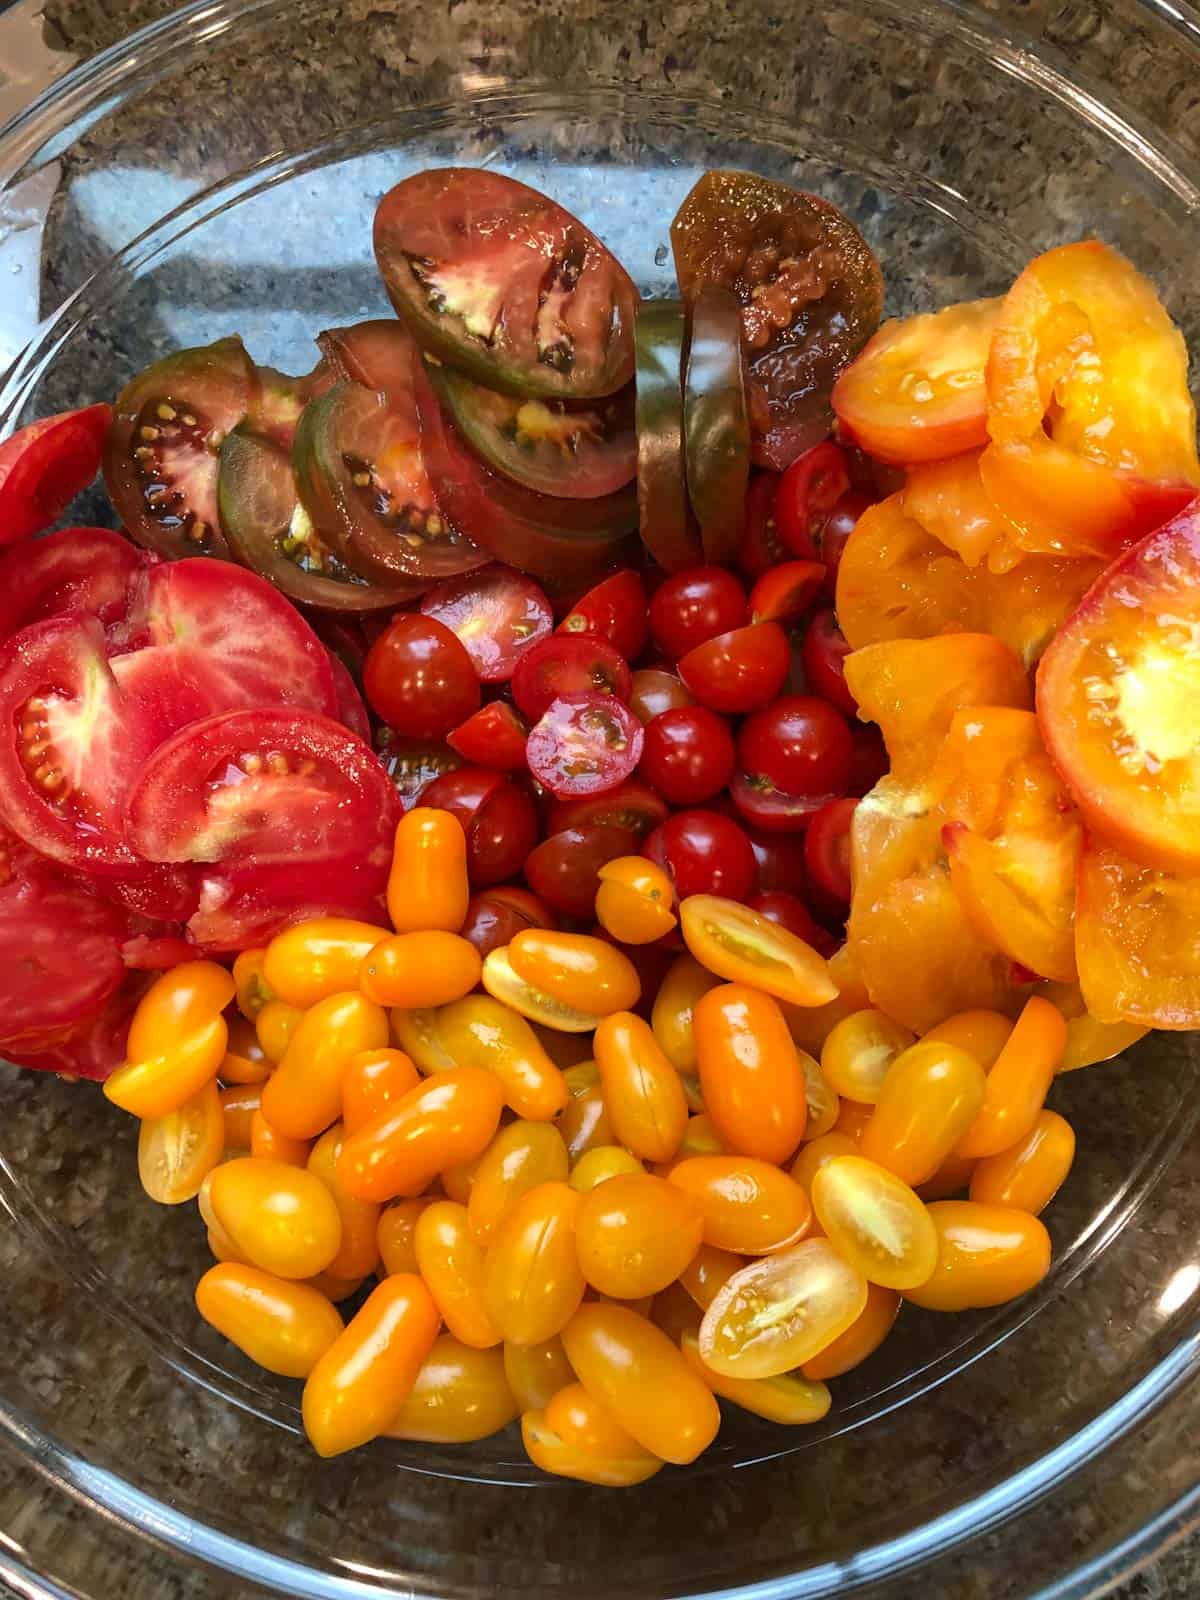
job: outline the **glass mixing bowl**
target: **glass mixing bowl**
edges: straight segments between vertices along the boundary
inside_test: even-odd
[[[1199,1476],[1193,1379],[1200,1333],[1200,1156],[1193,1138],[1195,1053],[1188,1036],[1162,1036],[1056,1085],[1052,1101],[1077,1127],[1080,1157],[1051,1213],[1055,1268],[1036,1294],[998,1312],[946,1319],[909,1309],[879,1356],[835,1385],[835,1409],[821,1426],[788,1432],[733,1413],[706,1458],[622,1495],[539,1478],[510,1433],[466,1449],[389,1445],[322,1464],[299,1438],[296,1388],[256,1371],[195,1316],[190,1293],[208,1258],[195,1207],[155,1208],[136,1183],[134,1126],[91,1088],[3,1068],[0,1171],[0,1570],[22,1593],[99,1599],[277,1592],[326,1597],[748,1594],[1088,1595],[1187,1524]],[[745,166],[832,197],[856,219],[884,262],[891,313],[1002,290],[1026,258],[1047,246],[1097,231],[1151,273],[1194,350],[1200,350],[1199,31],[1164,4],[1072,3],[992,16],[983,5],[837,0],[775,8],[769,0],[669,0],[643,17],[611,4],[467,0],[200,0],[78,68],[0,133],[0,361],[16,358],[0,397],[0,433],[29,417],[104,398],[166,350],[240,330],[257,361],[306,371],[318,329],[388,311],[369,248],[374,203],[401,176],[433,163],[489,164],[547,190],[602,234],[650,295],[672,292],[668,219],[706,165]],[[71,520],[111,519],[94,490]]]

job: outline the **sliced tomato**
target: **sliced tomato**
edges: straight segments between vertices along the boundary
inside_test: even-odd
[[[220,526],[217,494],[220,445],[227,434],[242,421],[255,402],[259,385],[257,373],[239,338],[230,336],[209,346],[180,351],[159,361],[134,378],[117,399],[104,454],[104,475],[110,498],[132,538],[170,560],[193,555],[229,556],[229,551]]]
[[[832,512],[850,488],[845,451],[831,441],[825,441],[804,452],[789,466],[780,479],[775,499],[774,515],[780,538],[785,550],[800,560],[818,560],[821,533]]]
[[[494,885],[519,873],[528,853],[538,841],[537,810],[527,789],[498,771],[480,766],[463,766],[437,779],[422,796],[422,804],[447,810],[457,817],[467,837],[467,865],[473,889]]]
[[[349,326],[322,331],[316,339],[335,380],[349,381],[389,396],[404,396],[410,392],[413,379],[413,339],[405,324],[392,318],[368,319]]]
[[[464,645],[482,682],[505,682],[512,676],[519,659],[553,631],[553,612],[544,591],[523,573],[502,565],[492,565],[444,583],[428,591],[421,603],[422,611],[447,626]]]
[[[102,528],[82,527],[61,530],[0,558],[0,638],[7,638],[24,626],[72,611],[91,613],[107,624],[119,619],[127,609],[130,589],[145,560],[121,535]]]
[[[983,445],[987,438],[987,393],[985,374],[992,337],[1004,303],[1000,297],[954,304],[936,312],[886,322],[836,381],[831,402],[843,426],[871,454],[887,462],[905,464],[937,460]]]
[[[120,986],[95,1012],[64,1028],[31,1030],[0,1045],[0,1054],[14,1064],[32,1069],[53,1072],[67,1077],[103,1081],[126,1060],[125,1045],[133,1012],[151,980],[142,972],[130,972]]]
[[[337,719],[348,729],[367,744],[371,743],[372,731],[370,718],[366,706],[348,669],[337,654],[326,647],[334,685]]]
[[[513,674],[512,691],[517,705],[531,722],[540,719],[552,701],[560,696],[583,693],[609,694],[627,702],[631,692],[632,678],[627,664],[614,648],[600,638],[570,634],[557,634],[538,644],[521,658]]]
[[[447,743],[467,761],[498,770],[522,770],[526,760],[527,724],[507,701],[493,701],[481,708],[447,736]]]
[[[1099,836],[1146,865],[1189,872],[1200,868],[1200,753],[1195,708],[1200,658],[1195,641],[1200,619],[1200,500],[1105,571],[1046,652],[1038,672],[1038,709],[1047,748],[1089,824]]]
[[[712,562],[732,562],[736,557],[743,528],[750,464],[750,426],[742,359],[740,306],[732,290],[716,284],[701,289],[693,304],[685,374],[684,429],[687,486],[690,503],[700,527],[705,559]]]
[[[566,829],[592,826],[613,827],[643,836],[664,821],[670,813],[667,804],[653,788],[636,778],[631,778],[604,795],[554,801],[548,813],[547,830],[550,835]]]
[[[637,855],[641,840],[634,830],[603,824],[581,824],[552,833],[530,852],[525,863],[525,877],[531,889],[553,912],[586,920],[593,916],[600,868],[610,861],[626,855]]]
[[[643,580],[634,570],[625,568],[604,579],[581,596],[558,625],[558,632],[568,634],[586,634],[606,640],[629,663],[635,661],[645,646],[648,632],[648,600]]]
[[[300,876],[305,865],[354,857],[368,867],[387,866],[401,807],[385,771],[368,747],[339,724],[307,710],[260,708],[227,713],[194,723],[162,744],[140,772],[127,806],[129,837],[144,858],[152,861],[225,863],[232,867],[291,865]]]
[[[800,621],[811,608],[825,582],[826,569],[823,563],[814,561],[790,561],[781,564],[765,573],[755,584],[749,598],[750,619],[752,623],[773,621],[789,626]]]
[[[958,554],[967,566],[973,568],[986,558],[1004,557],[1015,540],[1015,530],[986,493],[980,473],[981,451],[969,451],[950,459],[919,463],[910,470],[900,498],[903,511],[935,536],[942,545]]]
[[[640,760],[644,737],[643,727],[631,711],[611,694],[584,693],[557,697],[532,729],[525,750],[532,775],[559,799],[608,793],[630,776]]]
[[[687,323],[682,302],[671,300],[645,302],[639,309],[636,328],[636,374],[637,494],[639,525],[643,542],[659,566],[669,572],[703,562],[702,544],[691,521],[686,483],[683,392],[681,386],[681,368]]]
[[[833,419],[828,397],[835,378],[877,329],[882,303],[882,277],[877,260],[852,223],[832,203],[748,172],[707,171],[689,193],[670,227],[676,270],[683,298],[692,305],[702,289],[713,284],[732,290],[741,306],[743,344],[748,365],[756,463],[781,470],[828,433]]]
[[[170,866],[142,862],[115,877],[98,876],[93,879],[94,886],[100,895],[132,918],[132,925],[140,925],[148,919],[152,923],[184,924],[195,910],[199,899],[200,888],[198,870],[188,863]]]
[[[380,925],[386,920],[385,892],[388,865],[374,849],[369,859],[353,854],[317,861],[299,860],[271,865],[222,866],[204,873],[200,883],[200,900],[187,925],[188,939],[204,954],[224,955],[265,945],[283,928],[316,918],[334,916]]]
[[[376,258],[392,303],[425,347],[483,383],[515,393],[578,399],[611,394],[627,383],[633,372],[632,330],[639,295],[630,277],[590,230],[545,195],[499,173],[464,167],[424,171],[399,183],[384,196],[376,212],[374,234]]]
[[[404,738],[395,734],[393,730],[383,728],[377,737],[378,756],[398,795],[405,811],[417,804],[427,787],[438,778],[462,766],[462,757],[447,744],[437,741]]]
[[[17,542],[42,531],[60,516],[72,499],[94,479],[100,466],[105,437],[113,411],[104,403],[36,420],[0,444],[0,545]]]

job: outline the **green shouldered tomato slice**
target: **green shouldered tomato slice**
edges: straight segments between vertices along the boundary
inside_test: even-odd
[[[639,521],[643,542],[659,565],[669,572],[701,563],[705,557],[691,524],[686,484],[684,442],[684,409],[681,371],[686,325],[684,307],[679,300],[644,302],[638,312],[635,337],[637,360],[636,388],[637,478]]]
[[[712,563],[730,563],[736,559],[744,526],[750,463],[750,429],[742,362],[740,308],[732,290],[711,284],[701,291],[693,306],[684,395],[684,431],[687,487],[692,508],[699,523],[705,558]]]

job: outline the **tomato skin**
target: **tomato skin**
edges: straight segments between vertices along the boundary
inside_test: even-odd
[[[252,1266],[224,1262],[207,1270],[196,1287],[195,1300],[200,1315],[260,1366],[286,1377],[305,1378],[343,1330],[342,1318],[326,1298],[305,1285],[281,1280]]]
[[[557,633],[585,634],[605,640],[628,662],[634,661],[645,646],[648,630],[648,603],[644,585],[640,576],[631,569],[625,568],[603,580],[578,599],[557,627]]]
[[[603,1019],[596,1030],[593,1047],[603,1086],[604,1104],[619,1142],[642,1159],[649,1161],[670,1161],[679,1149],[688,1117],[687,1105],[680,1079],[647,1023],[629,1012],[616,1012]]]
[[[338,1173],[347,1192],[362,1199],[380,1201],[419,1195],[438,1174],[460,1162],[474,1160],[488,1146],[498,1126],[504,1095],[498,1077],[482,1068],[449,1068],[419,1085],[344,1141]]]
[[[525,750],[530,772],[559,799],[608,793],[630,776],[642,755],[644,729],[631,711],[611,695],[570,693],[554,700],[530,733]]]
[[[775,501],[775,518],[783,545],[790,554],[801,561],[818,561],[817,536],[834,507],[850,487],[845,454],[836,444],[826,441],[806,451],[788,466],[780,479]]]
[[[828,802],[814,814],[805,835],[805,860],[809,882],[827,897],[834,908],[849,908],[851,896],[850,850],[850,832],[858,802],[848,798]]]
[[[706,566],[688,568],[670,575],[655,592],[650,602],[649,623],[655,645],[669,660],[677,660],[699,645],[722,634],[745,625],[749,618],[747,598],[742,586],[733,575],[721,567]]]
[[[611,694],[621,701],[628,701],[631,687],[631,675],[625,659],[604,639],[587,635],[555,634],[532,648],[519,661],[512,680],[513,697],[518,707],[532,723],[541,718],[556,698],[575,693]]]
[[[525,861],[525,876],[533,892],[559,915],[587,919],[593,911],[600,867],[609,861],[637,852],[640,842],[638,834],[631,829],[608,825],[587,824],[558,830],[531,850]]]
[[[738,565],[751,582],[756,582],[786,557],[775,517],[775,502],[779,480],[776,473],[764,472],[755,475],[751,480],[746,499],[744,534],[738,552]]]
[[[642,773],[670,804],[677,806],[696,806],[716,795],[725,787],[734,769],[735,747],[727,722],[704,706],[690,706],[655,716],[647,725],[641,764]]]
[[[810,622],[802,648],[802,659],[807,683],[812,692],[821,696],[849,717],[857,715],[857,704],[845,680],[843,663],[850,650],[849,644],[842,633],[832,608],[816,613]]]
[[[849,780],[852,751],[851,733],[843,717],[825,701],[809,696],[786,696],[748,717],[738,733],[737,752],[739,767],[755,787],[770,787],[802,803],[796,815],[812,814],[831,798],[845,793]]]
[[[633,672],[629,704],[634,713],[645,725],[664,712],[689,706],[693,703],[691,696],[677,676],[661,668],[649,667]]]
[[[541,1345],[563,1331],[582,1301],[586,1284],[576,1256],[575,1233],[584,1198],[564,1182],[549,1180],[528,1191],[518,1199],[496,1231],[484,1258],[484,1296],[490,1318],[508,1343],[521,1346]]]
[[[100,466],[104,443],[113,414],[109,404],[98,404],[40,419],[17,431],[0,445],[0,545],[15,543],[41,532],[60,515],[70,501],[94,479]]]
[[[421,601],[421,612],[448,627],[462,642],[481,682],[507,682],[521,657],[552,632],[553,614],[547,597],[533,580],[509,567],[494,565],[449,580],[428,591]]]
[[[542,1471],[605,1487],[627,1487],[647,1480],[661,1470],[663,1462],[644,1448],[581,1384],[570,1382],[548,1399],[544,1407],[527,1408],[521,1418],[522,1440],[531,1461]]]
[[[493,701],[477,710],[464,722],[447,734],[447,743],[468,762],[502,770],[521,770],[525,762],[525,743],[529,730],[520,715],[506,701]]]
[[[460,930],[463,937],[474,945],[482,958],[493,950],[507,945],[516,933],[530,927],[554,927],[554,917],[537,897],[525,890],[511,886],[496,886],[473,895],[468,905],[465,919]]]
[[[791,1156],[803,1137],[808,1112],[804,1073],[778,1003],[770,996],[737,983],[720,985],[700,998],[694,1014],[700,1080],[706,1110],[721,1137],[736,1152],[779,1165]]]
[[[648,1173],[627,1173],[609,1178],[587,1192],[577,1220],[576,1239],[581,1269],[590,1286],[613,1299],[631,1300],[663,1290],[683,1272],[699,1247],[704,1226],[700,1208],[691,1194]]]
[[[377,714],[399,733],[412,737],[441,738],[478,710],[480,701],[479,682],[467,651],[452,632],[434,618],[407,614],[397,616],[370,649],[364,671],[364,684],[370,704]]]
[[[472,889],[486,888],[518,873],[538,838],[536,809],[529,793],[501,774],[474,766],[442,775],[422,793],[423,807],[449,810],[460,822],[466,834],[468,870]]]
[[[682,901],[680,911],[683,934],[691,954],[708,969],[736,985],[745,985],[802,1008],[821,1006],[835,999],[837,990],[825,961],[811,948],[782,927],[733,899],[707,894],[693,894]]]
[[[742,901],[754,891],[757,867],[749,839],[735,822],[715,811],[691,810],[676,813],[648,836],[641,853],[669,874],[680,901],[693,894],[715,894]]]
[[[1051,1242],[1044,1226],[1037,1218],[1007,1206],[994,1206],[971,1201],[944,1200],[933,1203],[927,1208],[938,1234],[939,1256],[933,1275],[917,1288],[905,1291],[905,1298],[926,1309],[936,1311],[957,1311],[1001,1305],[1029,1291],[1048,1273],[1051,1259]]]
[[[679,674],[685,685],[700,703],[728,715],[752,712],[774,700],[784,685],[792,661],[787,635],[777,622],[762,622],[723,633],[690,650],[678,663]]]

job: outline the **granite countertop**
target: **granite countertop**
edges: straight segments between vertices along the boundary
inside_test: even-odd
[[[7,6],[0,0],[0,124],[54,76],[140,26],[174,10],[171,0],[20,0]],[[0,1598],[17,1600],[29,1590],[4,1584],[7,1539],[19,1549],[26,1518],[54,1515],[64,1541],[75,1541],[90,1554],[95,1544],[94,1563],[87,1562],[89,1593],[117,1597],[122,1569],[109,1547],[109,1535],[75,1506],[66,1508],[43,1479],[7,1453],[0,1452]],[[1120,1600],[1193,1600],[1200,1595],[1200,1533],[1185,1536],[1155,1563],[1111,1592]],[[165,1555],[151,1583],[127,1591],[127,1600],[215,1600],[232,1592],[227,1583],[192,1570],[183,1574]],[[1068,51],[1082,9],[1070,0],[984,0],[992,11],[1019,13],[1021,27],[1057,28],[1057,46]],[[1144,1430],[1147,1471],[1154,1472],[1159,1451],[1171,1447],[1169,1426],[1161,1417]],[[1192,97],[1188,119],[1180,118],[1180,138],[1200,145],[1200,97]],[[502,30],[507,0],[496,0],[489,20],[494,31]],[[929,1593],[919,1579],[902,1595],[905,1600]],[[4,306],[0,304],[0,367],[3,371]],[[1153,94],[1158,87],[1148,80],[1129,93]],[[1174,1448],[1195,1450],[1186,1433]],[[1105,0],[1095,0],[1088,10],[1094,15],[1103,11]],[[1125,1454],[1142,1447],[1136,1440],[1120,1447]],[[1018,1576],[1026,1583],[1036,1580],[1037,1570]],[[106,1586],[103,1573],[112,1572],[115,1582]],[[969,1593],[966,1585],[945,1600]]]

